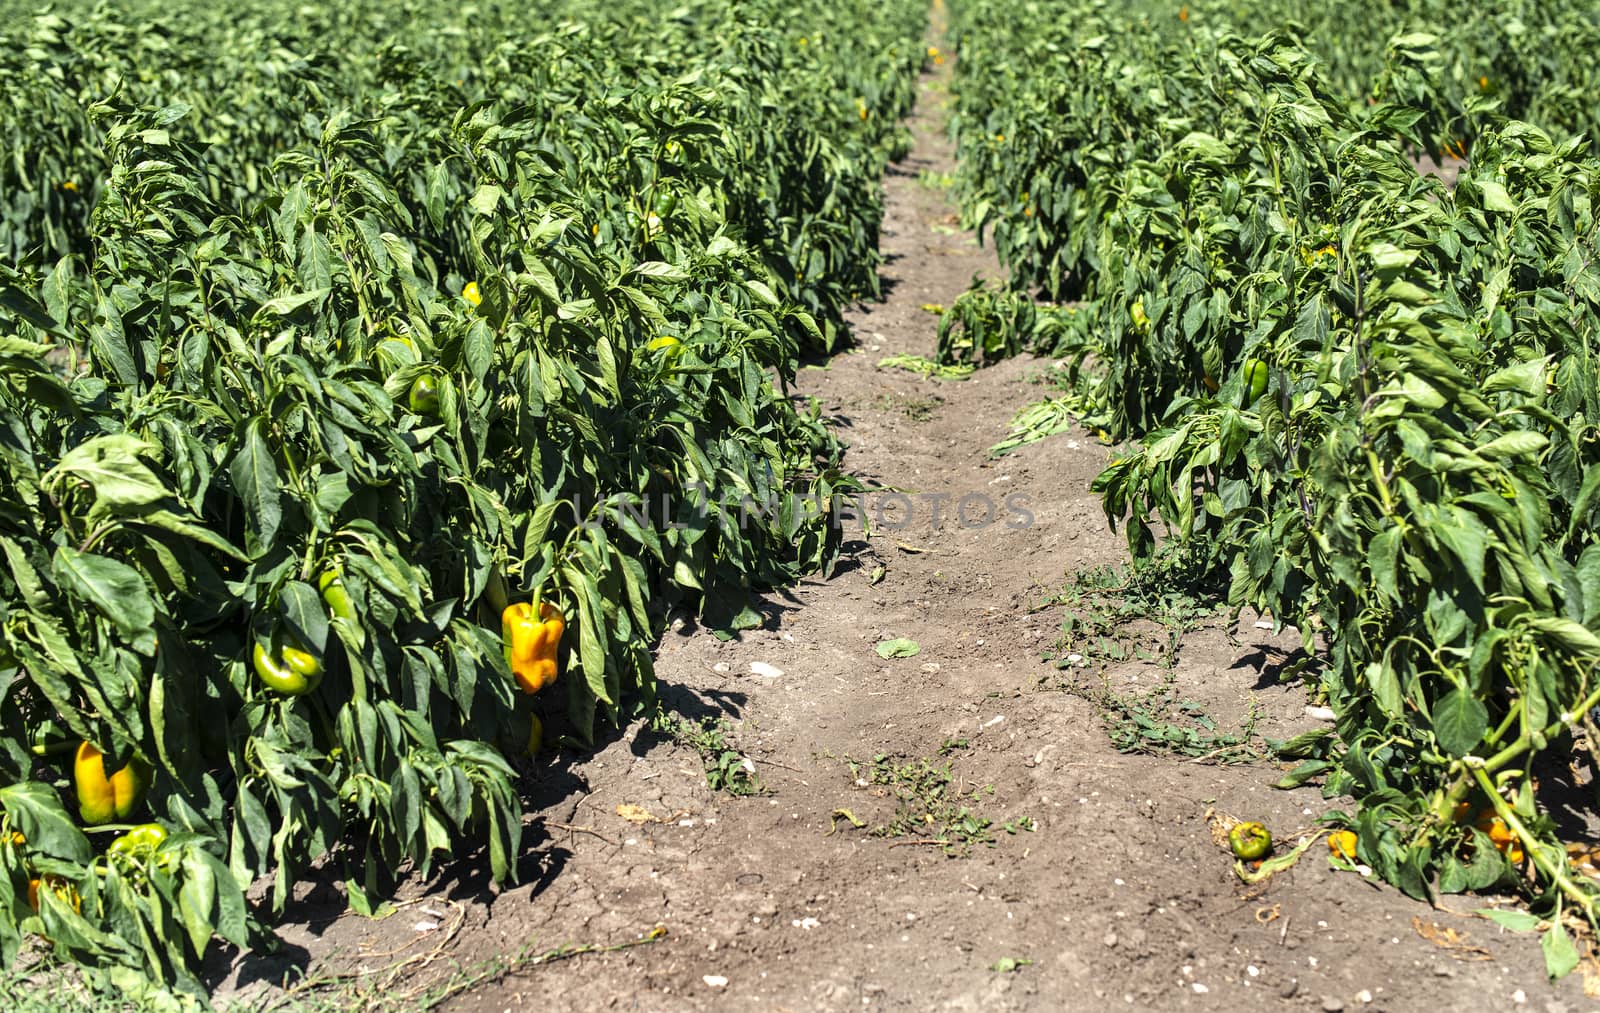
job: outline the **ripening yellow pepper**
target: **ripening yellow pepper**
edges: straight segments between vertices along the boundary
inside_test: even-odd
[[[504,647],[506,660],[520,688],[526,693],[536,693],[556,680],[558,669],[558,650],[565,627],[564,615],[553,604],[539,603],[537,617],[532,603],[516,603],[509,606],[502,613]]]
[[[74,781],[79,810],[85,824],[92,826],[124,820],[139,806],[150,784],[153,769],[147,762],[134,755],[124,767],[108,775],[101,751],[88,742],[82,742],[77,750],[74,767]]]

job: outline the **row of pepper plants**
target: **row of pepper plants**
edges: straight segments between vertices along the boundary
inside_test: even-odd
[[[1285,786],[1321,780],[1328,795],[1355,798],[1328,820],[1357,834],[1356,859],[1411,896],[1516,888],[1533,902],[1551,975],[1567,974],[1579,961],[1572,933],[1593,930],[1600,888],[1571,863],[1567,846],[1594,817],[1600,653],[1600,273],[1594,236],[1600,164],[1592,155],[1594,68],[1571,44],[1593,38],[1600,8],[1591,3],[1493,5],[1468,19],[1434,2],[1328,7],[1324,16],[1298,3],[1109,4],[1064,0],[1015,4],[968,0],[954,7],[961,193],[970,222],[987,230],[1012,275],[1009,290],[974,289],[946,325],[941,351],[947,359],[988,359],[1029,347],[1068,356],[1083,381],[1077,408],[1124,445],[1094,484],[1112,524],[1125,527],[1135,563],[1149,565],[1168,541],[1206,558],[1228,602],[1298,628],[1322,666],[1318,692],[1337,714],[1334,727],[1279,746],[1302,761]],[[1465,157],[1454,185],[1418,171],[1419,160]]]
[[[718,629],[755,624],[748,591],[833,564],[839,541],[818,503],[848,483],[820,411],[788,390],[802,354],[834,346],[846,303],[875,294],[880,173],[898,149],[923,54],[921,3],[794,5],[724,0],[448,4],[427,0],[306,7],[280,0],[234,5],[141,2],[8,12],[0,33],[0,131],[14,154],[0,168],[0,736],[0,963],[12,964],[32,937],[110,981],[158,981],[203,996],[197,969],[210,948],[271,946],[271,925],[302,880],[343,879],[357,910],[372,910],[397,876],[457,855],[486,862],[496,881],[514,880],[526,844],[517,760],[547,736],[582,745],[652,702],[651,647],[670,609],[684,608]]]

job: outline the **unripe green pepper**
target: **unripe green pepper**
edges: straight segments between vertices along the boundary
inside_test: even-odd
[[[258,677],[270,688],[290,696],[304,695],[315,689],[322,676],[322,662],[317,656],[292,644],[281,644],[276,654],[270,653],[259,641],[253,647],[252,656],[253,666]]]
[[[1263,858],[1272,850],[1272,836],[1265,826],[1258,822],[1243,822],[1234,826],[1228,833],[1228,842],[1232,851],[1236,857],[1249,861]]]
[[[1245,401],[1245,408],[1255,404],[1266,392],[1269,380],[1269,367],[1264,360],[1252,358],[1246,361],[1244,365],[1246,386]]]
[[[423,374],[416,377],[409,391],[408,402],[411,411],[415,414],[423,416],[436,415],[439,409],[438,380],[430,374]]]
[[[321,595],[332,616],[354,626],[358,621],[356,612],[342,579],[342,569],[336,564],[332,564],[323,570],[319,577],[318,584]]]
[[[136,827],[115,838],[108,847],[108,853],[138,858],[146,857],[158,850],[169,834],[165,827],[158,823],[148,823]]]

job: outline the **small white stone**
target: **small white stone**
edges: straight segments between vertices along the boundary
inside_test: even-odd
[[[1205,994],[1209,992],[1208,986],[1198,982],[1192,984],[1193,991],[1197,994]]]
[[[766,662],[751,662],[749,667],[752,674],[763,677],[772,678],[782,677],[784,674],[783,670],[767,663]]]
[[[1258,977],[1260,974],[1260,969],[1252,964],[1247,967],[1247,974],[1251,977]]]
[[[709,986],[719,988],[727,986],[730,980],[727,977],[719,975],[705,975],[702,980]]]

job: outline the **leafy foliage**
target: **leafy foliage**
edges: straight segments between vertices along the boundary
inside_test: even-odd
[[[1095,341],[1068,353],[1102,372],[1091,411],[1136,445],[1096,479],[1110,521],[1125,526],[1136,563],[1154,560],[1163,533],[1230,575],[1227,599],[1302,629],[1308,651],[1324,639],[1329,660],[1322,688],[1337,715],[1336,731],[1293,744],[1305,763],[1292,782],[1323,775],[1329,792],[1359,799],[1350,822],[1379,875],[1415,896],[1521,883],[1550,915],[1568,909],[1595,921],[1595,886],[1570,870],[1535,770],[1586,755],[1593,742],[1600,632],[1594,433],[1600,276],[1593,236],[1597,168],[1579,131],[1594,126],[1569,98],[1589,86],[1592,70],[1553,38],[1594,30],[1590,4],[1519,5],[1470,19],[1428,2],[1326,10],[1344,29],[1293,3],[1191,4],[1180,22],[1165,7],[1060,1],[1027,5],[961,4],[961,142],[968,216],[992,232],[1019,285],[1082,301]],[[1417,171],[1413,157],[1471,153],[1453,187]],[[1491,813],[1517,845],[1498,849],[1461,811]],[[1249,39],[1232,33],[1301,19],[1316,31],[1282,28]]]
[[[839,539],[818,504],[849,484],[819,413],[787,390],[802,351],[836,344],[846,303],[876,293],[878,182],[924,57],[918,4],[849,4],[802,11],[771,3],[556,3],[532,19],[522,7],[413,1],[328,8],[133,4],[8,18],[8,94],[0,128],[22,157],[0,171],[0,619],[0,841],[0,909],[0,960],[14,960],[26,932],[46,935],[64,958],[132,968],[198,993],[193,970],[214,939],[255,946],[314,862],[334,861],[360,909],[401,870],[482,845],[496,880],[515,876],[523,821],[514,768],[497,747],[531,720],[502,660],[500,609],[530,597],[556,604],[568,620],[560,686],[570,742],[651,702],[651,643],[676,603],[726,627],[744,611],[749,589],[833,564]],[[93,741],[113,768],[141,756],[158,768],[147,810],[174,831],[154,864],[123,869],[72,818],[60,748]],[[326,677],[306,696],[277,695],[251,674],[251,651],[288,640],[321,661]],[[29,907],[26,885],[41,874],[70,885],[80,902]],[[337,573],[352,607],[344,616],[322,594]],[[262,876],[272,885],[262,906],[246,906],[244,890]]]

